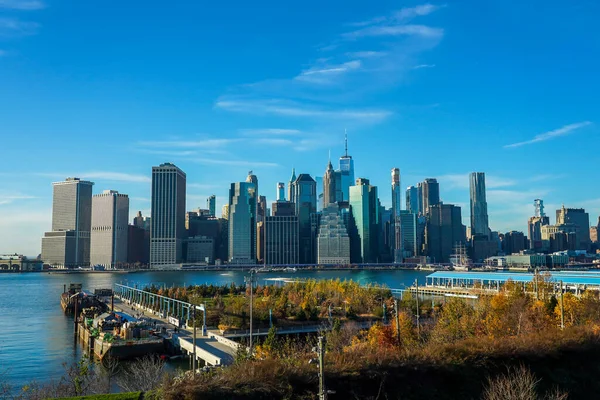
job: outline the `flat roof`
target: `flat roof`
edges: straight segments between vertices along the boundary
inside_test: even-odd
[[[456,279],[479,281],[507,282],[509,279],[516,282],[529,282],[533,281],[534,273],[504,272],[468,272],[446,271],[437,271],[426,276],[429,278]],[[564,284],[570,284],[591,285],[600,286],[600,271],[556,271],[550,272],[542,271],[540,275],[550,274],[550,279],[556,282],[563,281]]]

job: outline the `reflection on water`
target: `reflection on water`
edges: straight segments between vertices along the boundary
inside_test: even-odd
[[[7,370],[7,379],[13,386],[21,386],[31,381],[46,382],[52,379],[57,379],[64,373],[63,362],[71,363],[81,357],[81,348],[77,343],[73,332],[73,319],[64,315],[60,306],[59,297],[63,290],[63,285],[71,283],[82,283],[84,289],[109,288],[115,283],[119,283],[144,287],[151,284],[158,286],[174,286],[198,284],[210,284],[221,285],[233,283],[239,285],[244,284],[244,271],[169,271],[167,272],[147,272],[127,274],[115,273],[63,274],[30,273],[26,274],[0,273],[0,374]],[[298,271],[293,273],[274,272],[257,274],[257,283],[262,284],[272,284],[268,278],[307,279],[351,279],[362,284],[378,283],[393,288],[402,288],[413,283],[416,278],[421,283],[425,282],[426,273],[413,271]]]

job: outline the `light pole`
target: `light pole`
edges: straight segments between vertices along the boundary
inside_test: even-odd
[[[394,304],[396,323],[396,330],[397,340],[399,344],[400,342],[400,332],[399,319],[398,304],[398,300],[396,299],[394,299]]]
[[[254,269],[250,268],[250,277],[245,277],[245,282],[250,285],[250,310],[249,343],[250,355],[254,354],[253,353],[252,351],[253,339],[252,335],[253,327],[253,284],[255,279],[253,273],[254,275]]]

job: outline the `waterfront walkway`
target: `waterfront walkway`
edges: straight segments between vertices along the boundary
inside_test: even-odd
[[[158,333],[163,326],[166,331],[163,338],[171,340],[174,345],[181,348],[184,353],[191,355],[194,353],[193,338],[193,329],[187,328],[179,328],[175,331],[175,325],[171,324],[167,319],[163,318],[155,312],[135,304],[131,305],[123,301],[115,294],[114,306],[116,311],[121,311],[134,317],[142,313],[141,318],[147,319],[152,325],[154,322]],[[219,335],[214,331],[207,331],[207,336],[202,336],[202,329],[197,327],[196,348],[196,356],[198,360],[212,366],[221,365],[230,365],[234,360],[239,344]]]

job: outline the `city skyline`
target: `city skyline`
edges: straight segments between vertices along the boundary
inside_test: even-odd
[[[10,2],[0,6],[0,17],[17,23],[0,25],[0,110],[4,166],[0,168],[0,251],[38,255],[42,233],[51,230],[52,183],[73,176],[95,182],[94,194],[113,189],[130,196],[130,222],[138,210],[150,216],[150,166],[171,161],[188,174],[186,209],[203,208],[209,195],[217,195],[216,210],[226,204],[229,184],[243,180],[250,169],[260,178],[260,195],[267,195],[267,205],[275,200],[276,182],[287,182],[292,168],[315,177],[323,176],[331,149],[334,170],[344,152],[344,129],[348,134],[348,151],[355,164],[355,178],[366,178],[378,188],[382,204],[390,208],[389,170],[398,166],[402,174],[402,189],[431,177],[439,180],[441,201],[461,206],[463,224],[469,221],[469,172],[485,171],[489,222],[492,231],[526,231],[527,219],[533,215],[533,199],[543,198],[550,216],[562,206],[586,209],[593,223],[600,213],[600,190],[589,184],[595,176],[593,165],[598,132],[595,95],[600,85],[594,74],[599,62],[587,48],[594,48],[596,4],[576,5],[542,2],[513,10],[517,3],[487,4],[428,3],[380,4],[327,3],[269,4],[265,13],[241,2],[238,7],[183,5],[183,9],[146,9],[147,19],[136,18],[139,5],[136,1],[120,6],[120,19],[95,4],[78,4],[69,9],[46,0],[33,10],[11,9]],[[114,33],[97,41],[97,23],[78,24],[78,16],[93,15],[111,24]],[[552,162],[555,155],[577,157],[578,163]],[[158,17],[178,22],[160,30],[155,23]],[[256,25],[277,33],[277,39],[257,30]],[[219,48],[203,38],[219,36]],[[232,22],[224,27],[214,24],[220,17]],[[527,23],[531,17],[538,22],[534,31]],[[322,13],[305,12],[318,6]]]

